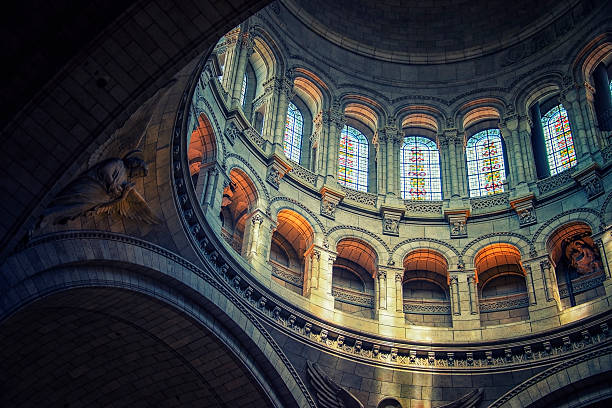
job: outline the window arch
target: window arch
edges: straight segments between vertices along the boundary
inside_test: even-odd
[[[299,109],[291,102],[289,105],[286,120],[286,129],[284,137],[284,150],[285,154],[289,159],[298,163],[300,162],[301,151],[304,123],[303,116]]]
[[[499,193],[504,191],[504,185],[506,181],[506,176],[502,141],[499,129],[491,128],[480,131],[475,134],[467,141],[466,153],[469,188],[471,197],[475,197]]]
[[[246,71],[243,77],[240,99],[240,103],[243,108],[245,104],[245,99],[247,90],[248,82],[248,77]]]
[[[401,151],[400,171],[401,183],[401,194],[404,199],[421,200],[442,200],[441,185],[439,152],[437,146],[433,141],[425,137],[419,136],[406,136]]]
[[[551,176],[559,173],[576,165],[577,161],[567,112],[561,104],[557,104],[550,109],[547,113],[543,115],[541,120],[548,162]]]
[[[353,189],[367,192],[368,188],[368,164],[369,146],[367,138],[358,130],[350,126],[345,125],[341,133],[339,152],[339,157],[338,180],[340,184]]]

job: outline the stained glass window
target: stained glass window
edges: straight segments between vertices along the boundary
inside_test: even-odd
[[[609,85],[609,87],[611,95],[612,97],[612,80],[610,80]]]
[[[401,191],[403,199],[420,200],[442,200],[441,186],[439,152],[435,143],[431,140],[427,138],[419,136],[406,136],[401,151],[400,173],[401,177]]]
[[[355,128],[345,125],[341,133],[339,151],[339,160],[338,181],[343,185],[350,188],[361,191],[367,191],[368,180],[368,142],[365,136]]]
[[[577,163],[575,151],[567,112],[561,104],[555,106],[542,116],[542,125],[547,154],[548,162],[551,176],[561,172],[572,167]]]
[[[297,107],[292,103],[290,103],[288,109],[286,120],[286,129],[284,137],[284,151],[287,157],[291,160],[299,163],[300,159],[303,130],[303,116]]]
[[[481,131],[473,135],[467,142],[466,151],[468,178],[469,188],[471,197],[475,197],[489,195],[503,192],[506,179],[502,142],[499,129],[492,128]]]
[[[240,100],[241,106],[245,107],[244,106],[245,99],[247,88],[248,83],[247,76],[246,72],[244,76],[243,76]]]

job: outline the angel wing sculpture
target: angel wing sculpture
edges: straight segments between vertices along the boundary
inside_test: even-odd
[[[363,404],[345,388],[337,384],[319,368],[317,364],[307,361],[307,370],[310,383],[315,391],[319,408],[364,408]]]
[[[66,186],[50,203],[39,220],[36,228],[41,228],[48,224],[63,224],[80,216],[93,213],[98,214],[115,214],[148,224],[157,224],[161,222],[153,213],[142,196],[134,188],[134,183],[130,181],[133,177],[147,175],[148,169],[146,163],[141,159],[133,155],[139,151],[132,151],[121,159],[113,158],[102,161],[80,175]]]

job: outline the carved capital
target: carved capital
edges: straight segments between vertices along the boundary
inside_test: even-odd
[[[460,209],[462,210],[457,210],[445,211],[444,213],[449,223],[450,233],[450,238],[452,239],[463,238],[467,237],[467,219],[470,214],[469,210]]]
[[[534,197],[532,193],[528,196],[524,197],[514,200],[510,201],[511,206],[515,211],[517,215],[520,228],[524,227],[538,223],[537,222],[537,218],[533,202]]]
[[[326,217],[331,219],[335,219],[335,212],[338,205],[341,202],[345,195],[343,192],[334,190],[328,187],[324,186],[320,189],[321,199],[320,214]]]

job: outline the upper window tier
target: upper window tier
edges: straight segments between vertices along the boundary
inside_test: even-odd
[[[339,158],[338,179],[339,183],[349,188],[361,191],[367,192],[368,188],[368,139],[359,131],[352,127],[345,125],[341,133],[339,152]]]
[[[484,196],[503,192],[506,177],[502,141],[499,129],[492,128],[481,131],[473,135],[467,142],[466,151],[468,177],[470,196],[475,197]]]
[[[400,171],[401,179],[401,194],[404,199],[419,200],[442,200],[439,152],[435,143],[430,139],[420,136],[406,136],[401,151]]]

